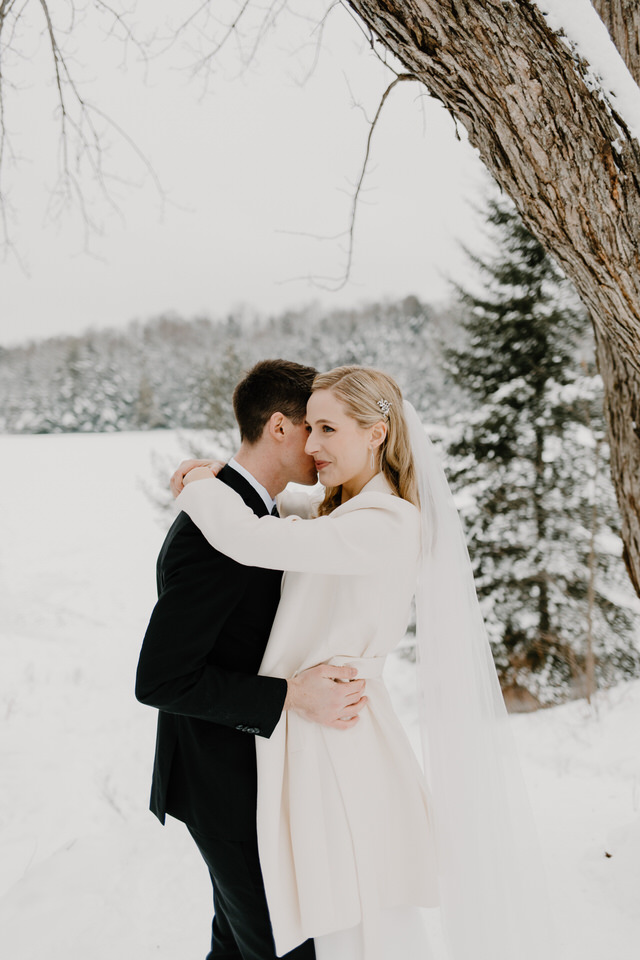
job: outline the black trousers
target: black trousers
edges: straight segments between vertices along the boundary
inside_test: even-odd
[[[187,825],[208,867],[213,887],[214,909],[211,948],[206,960],[277,960],[258,855],[257,839],[242,841],[208,837]],[[315,960],[314,940],[309,940],[283,956],[288,960]]]

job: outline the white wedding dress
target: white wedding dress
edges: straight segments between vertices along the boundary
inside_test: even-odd
[[[388,960],[435,960],[420,909],[407,907],[386,908],[380,912],[378,930],[378,942],[373,948],[378,955]],[[368,960],[372,952],[365,950],[363,926],[360,924],[356,927],[317,937],[315,941],[316,960]]]
[[[352,663],[367,680],[368,703],[355,727],[345,732],[307,722],[294,712],[285,713],[269,739],[257,737],[258,785],[258,836],[262,868],[278,956],[313,936],[319,960],[429,960],[430,954],[420,908],[438,904],[437,874],[428,793],[423,774],[388,695],[382,676],[385,657],[404,637],[415,585],[420,543],[419,510],[396,496],[380,473],[353,498],[326,517],[313,520],[258,518],[228,486],[211,479],[188,484],[178,501],[213,545],[241,563],[285,570],[282,596],[260,673],[287,678],[319,662]]]

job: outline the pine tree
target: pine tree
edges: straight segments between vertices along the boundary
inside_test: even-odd
[[[593,674],[600,685],[637,670],[639,658],[635,640],[637,625],[621,562],[617,512],[608,470],[602,406],[602,384],[586,358],[590,345],[588,319],[569,286],[537,240],[528,233],[512,207],[495,200],[489,205],[488,222],[499,247],[495,257],[485,260],[472,257],[482,281],[481,292],[459,291],[462,309],[462,345],[445,351],[449,373],[468,399],[468,410],[457,419],[449,445],[453,483],[459,495],[468,531],[476,581],[503,686],[517,692],[526,689],[541,702],[586,692],[586,676]],[[594,658],[586,656],[590,642]]]

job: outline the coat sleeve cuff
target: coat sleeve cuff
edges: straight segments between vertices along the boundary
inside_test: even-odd
[[[280,678],[260,676],[257,701],[255,705],[256,720],[255,724],[238,724],[235,729],[269,739],[281,717],[287,693],[287,680]]]

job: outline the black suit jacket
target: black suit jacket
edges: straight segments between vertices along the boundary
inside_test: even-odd
[[[186,514],[181,512],[173,524],[160,551],[157,567],[158,599],[145,634],[137,670],[136,695],[141,702],[159,708],[156,749],[150,808],[164,824],[166,812],[208,835],[244,840],[255,832],[256,796],[255,735],[270,736],[280,717],[286,695],[286,680],[256,676],[280,598],[281,572],[242,566],[211,547]],[[218,477],[232,487],[259,516],[268,513],[264,502],[250,484],[232,468],[226,466]]]

